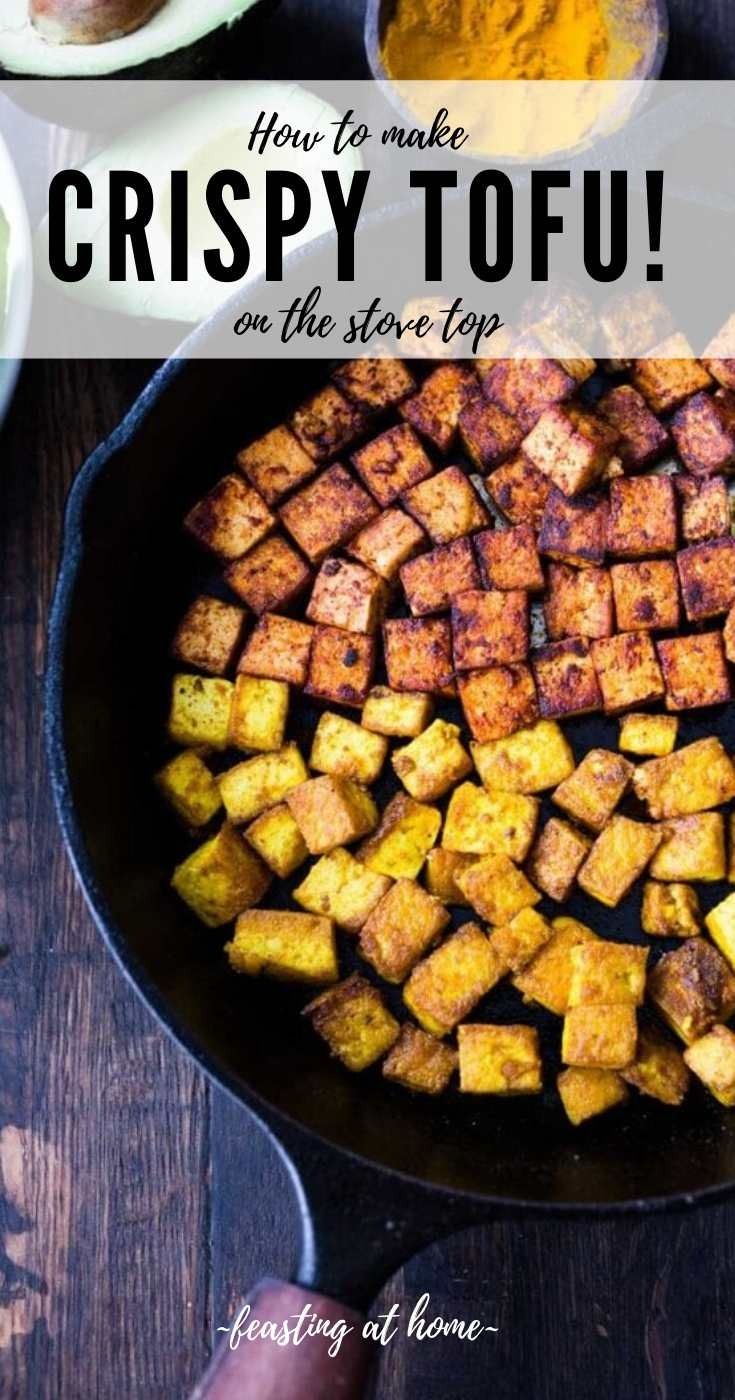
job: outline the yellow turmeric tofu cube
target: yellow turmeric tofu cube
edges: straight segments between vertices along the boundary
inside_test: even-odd
[[[639,714],[627,714],[620,721],[619,748],[623,751],[639,756],[665,757],[674,751],[680,721],[675,715]]]
[[[260,814],[243,832],[244,837],[270,869],[281,878],[287,878],[307,859],[308,852],[299,828],[285,803],[280,803]]]
[[[535,1002],[557,1015],[564,1015],[567,1009],[572,973],[571,951],[580,944],[597,940],[597,935],[585,925],[570,917],[561,916],[552,921],[552,936],[528,966],[513,977],[513,985],[523,995],[524,1000]]]
[[[633,765],[619,754],[603,749],[590,749],[572,774],[563,781],[553,794],[553,802],[579,823],[599,833],[610,818],[628,788],[633,775]]]
[[[416,1092],[438,1095],[447,1087],[458,1063],[457,1052],[434,1037],[408,1023],[404,1023],[398,1039],[383,1063],[382,1070],[384,1077]]]
[[[166,764],[156,776],[156,786],[179,818],[192,830],[205,825],[213,818],[222,806],[221,796],[215,779],[200,756],[192,750],[184,750]]]
[[[557,1076],[557,1088],[569,1121],[575,1126],[625,1102],[629,1096],[626,1086],[620,1074],[613,1070],[569,1067]]]
[[[354,633],[371,634],[376,631],[382,620],[388,601],[387,585],[372,570],[359,563],[329,556],[322,564],[314,584],[306,615],[312,622]]]
[[[185,747],[198,747],[224,750],[228,743],[230,713],[234,688],[232,682],[219,678],[179,673],[173,679],[167,729],[168,737],[175,743]]]
[[[464,1093],[510,1095],[541,1093],[542,1088],[542,1066],[537,1029],[526,1025],[473,1024],[460,1025],[458,1032],[460,1090]]]
[[[732,967],[735,967],[735,894],[731,894],[718,904],[706,915],[705,922],[707,929],[715,943]]]
[[[397,776],[411,796],[420,801],[432,801],[441,797],[472,770],[472,761],[461,743],[459,727],[438,718],[420,735],[405,747],[397,750],[392,757],[392,765]]]
[[[501,962],[507,965],[513,973],[518,973],[531,961],[552,936],[552,928],[546,919],[534,909],[529,907],[521,910],[506,926],[494,929],[490,937],[490,942]]]
[[[585,1005],[609,1006],[626,1005],[638,1006],[642,1003],[645,991],[648,949],[640,946],[600,940],[592,943],[582,943],[571,950],[572,973],[570,982],[568,1008]]]
[[[340,1059],[347,1069],[356,1072],[366,1069],[389,1051],[399,1037],[400,1025],[385,1005],[379,990],[359,974],[353,974],[344,981],[322,993],[304,1009],[303,1014],[309,1018],[315,1031],[324,1039],[334,1056]]]
[[[578,875],[579,885],[590,895],[608,907],[616,907],[646,867],[662,840],[661,829],[616,814],[597,838]]]
[[[540,892],[531,884],[523,872],[504,854],[484,856],[457,877],[457,881],[472,908],[488,922],[498,927],[506,925],[523,909],[537,904],[541,898]]]
[[[684,1053],[684,1059],[687,1065],[722,1105],[729,1107],[735,1106],[735,1034],[726,1026],[717,1024],[702,1037],[689,1046]]]
[[[237,654],[245,620],[245,613],[243,609],[213,597],[202,595],[193,601],[179,625],[172,644],[172,655],[178,662],[213,675],[224,675],[231,667]]]
[[[569,823],[553,816],[542,829],[531,851],[527,866],[528,875],[534,884],[552,899],[561,903],[569,897],[577,874],[592,845],[591,839],[579,831]]]
[[[236,679],[230,714],[229,743],[238,749],[274,752],[283,747],[289,702],[289,688],[286,682],[239,674]]]
[[[717,1022],[728,1020],[735,1010],[735,979],[727,963],[718,950],[702,938],[689,938],[676,951],[664,954],[648,975],[648,993],[660,1015],[682,1040],[689,1044],[703,1035]]]
[[[502,977],[507,970],[495,953],[482,929],[475,923],[466,923],[414,968],[404,988],[403,1001],[425,1031],[442,1038],[461,1022]]]
[[[221,829],[177,866],[172,877],[171,886],[203,923],[212,928],[220,927],[260,900],[270,884],[271,875],[252,850],[247,847],[238,833],[225,823]]]
[[[432,718],[434,706],[431,697],[424,693],[397,692],[386,686],[375,686],[370,691],[364,705],[362,715],[362,726],[371,732],[389,737],[415,738],[427,727]]]
[[[416,555],[427,543],[426,535],[417,522],[397,507],[392,507],[384,511],[362,529],[347,545],[346,552],[372,570],[387,583],[395,578],[403,564]]]
[[[651,760],[637,767],[632,781],[636,796],[646,804],[651,818],[658,820],[680,817],[707,810],[724,804],[735,796],[735,766],[717,737],[708,737],[692,743],[666,757]]]
[[[713,881],[725,879],[726,874],[725,825],[723,815],[714,811],[671,820],[661,824],[663,839],[651,862],[650,873],[653,879],[675,881]]]
[[[384,809],[377,831],[362,844],[357,853],[358,857],[369,869],[396,879],[417,877],[431,848],[435,845],[441,825],[441,812],[435,807],[416,802],[406,794],[398,793]]]
[[[333,919],[338,926],[352,933],[358,932],[376,905],[391,887],[391,880],[368,869],[346,849],[339,847],[315,862],[300,885],[294,889],[292,896],[296,903],[312,913],[325,915]]]
[[[622,1071],[622,1078],[644,1095],[671,1106],[679,1106],[683,1100],[690,1084],[690,1075],[681,1052],[659,1032],[642,1027],[639,1031],[638,1043],[634,1062]]]
[[[429,892],[447,904],[456,905],[467,905],[467,900],[456,882],[457,875],[468,868],[476,859],[475,855],[450,851],[443,847],[436,847],[428,852],[425,864],[426,885]]]
[[[415,965],[437,941],[449,922],[449,916],[443,904],[414,881],[401,879],[391,886],[371,911],[361,930],[359,944],[360,953],[385,980],[394,983],[403,982]]]
[[[339,975],[334,928],[331,919],[294,912],[253,909],[241,915],[237,921],[233,938],[224,948],[234,971],[252,976],[265,975],[277,980],[316,983],[335,982]]]
[[[598,1004],[577,1006],[567,1011],[564,1021],[562,1037],[562,1060],[566,1064],[578,1067],[619,1070],[629,1065],[635,1057],[637,1041],[637,1020],[636,1009],[633,1005],[618,1004],[610,1006]]]
[[[261,754],[240,763],[220,774],[218,779],[221,795],[229,820],[235,823],[248,822],[270,807],[282,802],[289,792],[308,779],[308,770],[296,745],[290,742],[277,752]]]
[[[641,914],[641,923],[643,931],[651,936],[685,938],[695,936],[701,932],[701,917],[697,892],[688,884],[675,882],[666,884],[655,880],[647,880],[644,885]]]
[[[339,846],[346,845],[364,836],[377,826],[379,818],[378,810],[369,792],[349,779],[329,775],[305,781],[286,794],[286,801],[301,831],[310,853],[316,855],[325,854]]]
[[[320,716],[314,735],[308,766],[319,772],[345,777],[369,787],[377,780],[388,752],[388,740],[381,735],[371,732],[359,724],[336,713],[326,712]]]
[[[442,844],[446,849],[474,855],[504,854],[519,863],[525,859],[532,842],[538,818],[539,800],[524,794],[487,790],[471,783],[463,783],[452,793],[446,815]]]
[[[570,745],[559,724],[551,720],[539,720],[536,724],[503,738],[484,743],[471,742],[470,747],[472,756],[483,786],[492,790],[531,794],[555,787],[569,777],[574,770],[574,756]]]

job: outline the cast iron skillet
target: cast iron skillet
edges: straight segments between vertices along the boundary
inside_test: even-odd
[[[173,361],[161,368],[121,425],[84,465],[70,494],[58,584],[50,621],[46,683],[46,731],[54,797],[70,855],[97,923],[123,971],[164,1026],[211,1077],[240,1100],[273,1137],[290,1169],[302,1219],[302,1250],[293,1285],[265,1283],[256,1294],[261,1316],[296,1314],[308,1301],[325,1317],[355,1317],[406,1257],[439,1235],[507,1213],[599,1214],[649,1211],[720,1199],[735,1180],[735,1120],[695,1088],[679,1111],[636,1097],[629,1107],[574,1130],[567,1122],[552,1089],[541,1099],[473,1101],[453,1093],[437,1103],[387,1084],[377,1071],[353,1077],[332,1060],[298,1012],[306,997],[297,990],[233,976],[226,967],[220,934],[204,932],[168,888],[167,873],[182,853],[182,840],[152,791],[151,774],[160,763],[170,670],[167,653],[174,627],[190,597],[213,576],[179,528],[185,509],[230,465],[235,449],[283,416],[326,372],[319,363]],[[359,1394],[369,1357],[356,1326],[336,1361],[326,1358],[323,1341],[295,1347],[251,1344],[226,1352],[197,1393],[254,1400],[309,1400]],[[614,912],[575,894],[569,911],[610,937],[638,938],[640,888]],[[547,1082],[553,1087],[559,1022],[529,1009],[510,988],[477,1016],[538,1023],[544,1038]],[[683,741],[714,731],[735,749],[732,706],[683,719]],[[596,716],[568,725],[578,755],[594,743],[616,748],[617,724]],[[319,279],[319,243],[300,255],[305,286]],[[227,309],[196,335],[211,337],[233,318]],[[706,887],[706,908],[723,897],[727,887]],[[307,731],[315,717],[304,705],[297,722]],[[381,216],[388,236],[397,213]]]

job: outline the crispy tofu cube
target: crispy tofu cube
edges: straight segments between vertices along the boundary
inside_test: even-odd
[[[476,377],[470,370],[455,362],[440,365],[427,376],[418,393],[403,402],[400,409],[401,415],[420,436],[428,440],[442,453],[448,452],[455,442],[460,413],[472,399],[479,397],[480,392]]]
[[[512,525],[528,525],[536,531],[540,529],[547,500],[553,488],[550,479],[529,462],[523,453],[518,453],[488,476],[485,481],[487,491],[497,508]]]
[[[173,889],[206,926],[216,928],[228,923],[244,910],[257,903],[267,891],[271,877],[269,871],[229,825],[225,824],[221,829],[175,868],[171,882]]]
[[[334,627],[320,625],[315,627],[309,662],[309,669],[305,693],[318,699],[359,709],[364,703],[370,689],[376,654],[375,639],[371,636]]]
[[[679,624],[679,592],[676,566],[670,559],[616,564],[611,568],[611,574],[618,631],[622,632],[644,630],[675,630]]]
[[[383,1076],[415,1092],[437,1095],[445,1090],[458,1064],[458,1053],[420,1029],[404,1022],[399,1038],[382,1065]]]
[[[306,859],[308,852],[299,828],[284,801],[262,812],[243,832],[245,838],[269,868],[282,879],[288,878]]]
[[[183,674],[179,673],[173,679],[167,729],[168,737],[175,743],[185,747],[201,747],[222,750],[228,746],[229,722],[234,687],[231,682],[220,678]]]
[[[627,470],[633,472],[644,470],[659,460],[669,446],[669,435],[666,429],[651,411],[640,393],[630,385],[622,384],[607,391],[597,403],[597,410],[617,431],[619,435],[616,450]]]
[[[735,538],[723,538],[690,546],[677,554],[677,563],[686,615],[690,621],[705,620],[726,612],[735,604]]]
[[[286,682],[240,674],[236,677],[229,724],[229,744],[238,749],[275,752],[283,746],[289,703],[289,688]]]
[[[438,799],[472,770],[472,762],[460,740],[460,728],[438,718],[419,736],[406,746],[397,750],[392,757],[392,765],[396,774],[410,795],[420,801],[433,801]]]
[[[595,415],[576,406],[556,404],[543,412],[523,442],[522,450],[535,466],[551,479],[555,486],[568,497],[575,496],[592,487],[601,476],[615,451],[619,435],[611,425]]]
[[[546,919],[533,908],[524,908],[506,925],[493,931],[490,938],[490,942],[501,962],[505,964],[515,973],[520,972],[536,955],[552,936],[552,929]]]
[[[230,821],[237,823],[249,822],[263,811],[283,801],[289,792],[307,780],[308,771],[296,744],[288,743],[278,752],[261,754],[237,764],[219,775],[218,781],[225,808]]]
[[[663,697],[665,686],[654,645],[648,633],[640,631],[623,633],[612,637],[591,642],[591,656],[602,696],[604,713],[614,715],[638,705],[647,704]]]
[[[564,1063],[575,1067],[620,1070],[631,1064],[635,1056],[637,1041],[637,1019],[635,1006],[620,1004],[610,1006],[599,1004],[577,1006],[567,1011],[564,1020],[561,1055]]]
[[[522,910],[538,903],[541,896],[522,871],[505,854],[494,854],[482,857],[465,871],[458,875],[457,882],[472,908],[488,922],[498,927],[507,924]]]
[[[200,756],[190,748],[178,754],[163,767],[156,776],[156,786],[179,818],[192,830],[206,825],[217,814],[222,804],[218,786],[212,774]]]
[[[617,814],[610,821],[595,841],[578,874],[579,885],[588,894],[611,909],[617,906],[646,867],[662,840],[662,833],[659,829]]]
[[[372,733],[353,721],[338,714],[326,712],[320,716],[313,738],[309,766],[316,771],[348,778],[369,787],[377,780],[388,752],[388,740],[381,735]]]
[[[576,714],[589,713],[601,708],[602,697],[588,642],[582,637],[552,643],[537,649],[532,653],[531,659],[538,695],[539,713],[546,718],[560,718]]]
[[[216,676],[225,674],[233,665],[240,643],[246,615],[241,608],[212,597],[201,595],[190,605],[175,634],[172,646],[172,657],[183,664]]]
[[[184,523],[186,529],[200,545],[224,560],[232,560],[241,556],[267,534],[275,524],[275,519],[260,494],[238,475],[230,474],[221,479],[209,493],[189,511]]]
[[[528,601],[526,592],[475,589],[460,593],[453,598],[451,605],[452,636],[454,661],[457,670],[466,671],[496,665],[503,665],[525,660],[529,645]]]
[[[683,1057],[687,1066],[705,1085],[719,1102],[727,1107],[735,1106],[735,1035],[727,1026],[717,1024],[705,1035],[689,1046]]]
[[[567,1009],[572,972],[571,953],[580,944],[598,940],[596,934],[585,925],[572,918],[564,916],[553,920],[551,937],[528,966],[513,977],[513,985],[523,995],[524,1000],[537,1003],[556,1015],[563,1016]]]
[[[678,1048],[657,1031],[642,1027],[639,1031],[638,1044],[634,1061],[622,1071],[622,1078],[644,1095],[671,1106],[679,1106],[683,1100],[689,1087],[690,1076],[682,1055]]]
[[[705,922],[707,929],[715,943],[731,966],[735,966],[735,894],[731,894],[718,904],[706,915]]]
[[[646,983],[647,947],[599,940],[592,943],[583,943],[574,948],[571,953],[572,973],[569,992],[568,1008],[580,1006],[639,1006],[643,1001]]]
[[[698,935],[701,931],[701,918],[697,893],[690,885],[679,883],[664,884],[654,880],[648,880],[644,883],[641,917],[642,930],[650,936],[672,938],[685,938]]]
[[[677,519],[675,490],[671,476],[644,475],[640,477],[615,479],[610,486],[610,505],[607,529],[607,548],[611,554],[630,559],[675,553],[677,545]]]
[[[402,878],[392,885],[375,906],[362,926],[359,942],[360,953],[384,979],[392,983],[402,983],[415,965],[437,941],[449,922],[449,916],[443,904],[414,881]]]
[[[238,664],[238,672],[269,678],[301,686],[306,682],[314,628],[307,623],[269,613],[262,616],[251,634]]]
[[[434,468],[419,439],[407,423],[402,423],[387,430],[366,444],[353,455],[352,462],[358,474],[382,509],[393,504],[402,493],[433,473]]]
[[[417,802],[404,793],[398,793],[384,809],[378,828],[358,850],[358,857],[369,869],[396,879],[403,877],[413,879],[417,877],[431,848],[435,845],[441,825],[441,813],[437,808]]]
[[[709,882],[726,878],[725,828],[722,813],[705,812],[669,820],[662,824],[663,839],[651,863],[650,872],[655,880],[693,880]]]
[[[415,617],[447,609],[456,595],[464,591],[480,589],[480,579],[469,539],[462,538],[436,548],[407,562],[400,570],[400,577],[411,612]]]
[[[452,794],[448,805],[442,841],[444,849],[477,855],[505,855],[519,863],[525,859],[531,845],[538,820],[539,800],[521,793],[487,790],[468,782],[457,787]]]
[[[334,928],[331,919],[289,911],[254,909],[241,914],[237,921],[233,938],[225,947],[232,970],[252,976],[264,975],[282,981],[316,984],[336,982],[339,974]]]
[[[320,563],[327,554],[345,544],[377,516],[378,510],[371,498],[340,464],[335,464],[282,505],[279,512],[282,523],[305,555],[314,563]]]
[[[715,335],[706,348],[702,364],[718,383],[729,389],[735,389],[735,360],[728,358],[735,350],[735,316],[731,315]]]
[[[728,614],[722,633],[722,640],[726,658],[731,662],[735,662],[735,607],[733,607]]]
[[[454,693],[454,671],[452,659],[450,621],[445,618],[399,618],[387,620],[383,627],[385,662],[389,686],[399,692],[425,692],[445,695]]]
[[[538,545],[539,551],[558,561],[581,568],[601,566],[605,558],[609,508],[606,500],[593,494],[569,498],[553,486],[545,504],[539,532]]]
[[[390,737],[411,738],[417,737],[430,724],[433,714],[433,703],[428,695],[421,693],[396,692],[385,686],[376,686],[370,690],[362,711],[362,726],[372,732]]]
[[[271,430],[242,450],[236,457],[236,466],[271,507],[291,490],[305,483],[316,471],[315,461],[303,448],[296,437],[286,425],[280,425]]]
[[[618,1072],[604,1069],[569,1067],[557,1076],[557,1088],[569,1121],[575,1126],[625,1102],[629,1096],[624,1080]]]
[[[445,1036],[472,1011],[477,1004],[496,984],[506,972],[483,931],[476,923],[466,923],[415,967],[405,985],[403,995],[405,1004],[425,1031],[438,1037]]]
[[[536,793],[556,786],[571,774],[575,766],[573,752],[561,728],[555,721],[539,720],[536,724],[507,737],[485,743],[472,742],[469,747],[483,787],[507,792]]]
[[[718,950],[701,937],[689,938],[673,952],[664,954],[650,972],[648,979],[648,993],[659,1014],[681,1039],[690,1044],[708,1031],[717,1022],[728,1020],[735,1009],[735,979],[727,963]]]
[[[333,379],[342,393],[364,413],[379,412],[395,406],[416,390],[416,381],[408,365],[400,359],[385,356],[373,358],[365,357],[346,362],[334,372]]]
[[[377,630],[385,613],[388,597],[386,585],[373,571],[359,563],[336,558],[328,558],[322,564],[316,579],[306,613],[311,621],[350,632],[372,634]]]
[[[527,867],[530,879],[544,893],[561,904],[569,897],[579,869],[586,858],[592,844],[591,840],[565,821],[552,816],[546,823],[539,835],[531,852]]]
[[[677,737],[679,722],[674,715],[641,714],[628,714],[620,720],[619,748],[623,751],[639,756],[667,756],[673,751]]]
[[[344,848],[337,848],[316,861],[300,884],[293,892],[295,902],[312,913],[328,916],[340,927],[351,933],[358,933],[371,912],[391,887],[391,879],[370,870]]]
[[[474,488],[462,469],[457,466],[450,466],[402,493],[401,500],[403,505],[426,531],[435,544],[445,544],[481,529],[488,524],[489,516]]]
[[[730,681],[721,632],[710,633],[667,639],[656,644],[666,687],[666,706],[668,710],[676,711],[727,702],[731,696]]]
[[[387,582],[392,581],[398,574],[402,565],[415,556],[427,543],[425,533],[413,518],[395,506],[382,512],[353,538],[347,546],[347,553],[360,561]]]
[[[671,430],[679,456],[687,470],[697,477],[708,477],[731,470],[735,464],[735,413],[728,399],[700,392],[691,397],[680,407],[671,420]]]
[[[520,663],[495,666],[460,675],[458,679],[459,694],[466,721],[475,740],[484,743],[506,737],[535,723],[538,718],[539,708],[533,674],[527,665]]]
[[[679,817],[720,806],[735,796],[735,767],[719,739],[712,737],[693,742],[667,757],[651,760],[635,769],[633,781],[636,796],[647,804],[650,816],[656,820]]]
[[[486,530],[476,536],[474,543],[483,584],[488,589],[498,589],[506,591],[524,590],[530,592],[538,592],[544,589],[544,576],[537,548],[535,532],[529,524],[507,528]]]
[[[680,473],[674,479],[681,507],[681,533],[686,543],[694,544],[730,535],[732,522],[730,499],[725,481],[720,477],[698,480]]]
[[[316,855],[325,854],[340,846],[349,844],[373,831],[378,824],[379,816],[378,810],[369,792],[349,779],[331,775],[306,780],[286,793],[286,801],[301,831],[310,853]]]
[[[483,392],[489,400],[517,419],[525,432],[529,432],[544,410],[572,395],[577,387],[575,379],[563,369],[555,359],[534,357],[525,359],[499,359],[482,379]]]
[[[610,296],[601,310],[599,321],[609,353],[613,358],[607,361],[608,372],[616,373],[630,368],[635,361],[620,356],[632,337],[637,344],[648,350],[671,331],[673,327],[672,312],[664,303],[659,292],[644,284],[634,290],[617,291]],[[691,349],[682,336],[674,340],[672,353],[692,354]],[[668,346],[664,346],[661,353],[670,353]],[[684,348],[679,348],[680,340]]]
[[[612,635],[614,628],[613,593],[610,572],[603,568],[575,568],[563,563],[552,563],[549,568],[548,590],[544,604],[544,613],[548,637],[553,641],[571,637],[595,639]]]
[[[458,1034],[460,1089],[462,1093],[510,1095],[541,1093],[542,1089],[542,1066],[537,1029],[526,1025],[467,1024],[459,1027]]]
[[[286,608],[308,587],[312,577],[312,571],[298,553],[280,534],[272,534],[240,559],[233,562],[225,572],[225,579],[231,589],[258,615]]]
[[[464,448],[474,466],[481,472],[487,472],[499,466],[519,450],[523,437],[523,430],[516,418],[509,414],[497,405],[478,395],[462,409],[459,419],[459,433]]]
[[[655,413],[663,414],[673,411],[688,398],[711,385],[710,376],[694,355],[686,337],[679,333],[674,333],[651,349],[649,357],[644,359],[634,359],[631,377],[634,385]]]
[[[328,384],[316,392],[293,413],[289,425],[305,451],[315,462],[324,463],[335,457],[364,431],[366,424],[366,415],[352,403],[333,385]]]
[[[386,1007],[378,989],[358,974],[354,974],[341,983],[321,994],[305,1008],[303,1014],[309,1017],[315,1031],[325,1040],[334,1056],[340,1059],[347,1069],[356,1072],[366,1069],[390,1050],[397,1040],[400,1032],[399,1024]]]
[[[631,782],[634,769],[632,764],[618,754],[604,749],[590,749],[572,774],[567,777],[553,793],[553,802],[575,820],[599,834],[622,798]]]
[[[453,905],[466,905],[466,899],[456,882],[456,876],[470,866],[476,858],[474,855],[451,851],[443,847],[436,847],[428,852],[425,864],[426,886],[430,893],[445,903]]]

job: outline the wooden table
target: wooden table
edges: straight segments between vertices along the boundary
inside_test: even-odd
[[[167,1040],[114,967],[91,923],[56,831],[40,737],[45,622],[53,586],[65,492],[82,459],[111,429],[147,379],[150,365],[28,364],[0,442],[0,495],[3,720],[0,750],[0,1397],[40,1400],[179,1400],[202,1369],[217,1325],[227,1321],[250,1282],[262,1271],[290,1271],[296,1247],[296,1213],[285,1170],[256,1127]],[[380,1302],[411,1304],[428,1289],[435,1309],[499,1326],[476,1344],[395,1342],[385,1354],[378,1400],[518,1400],[733,1400],[735,1363],[731,1315],[735,1284],[735,1204],[664,1219],[592,1224],[505,1223],[437,1245],[395,1277]],[[360,2],[327,8],[311,0],[287,0],[254,62],[259,72],[275,76],[361,76]],[[735,15],[730,0],[676,0],[670,71],[675,76],[735,77]]]

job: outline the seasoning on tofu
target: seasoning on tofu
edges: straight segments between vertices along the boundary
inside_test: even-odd
[[[359,943],[360,953],[386,981],[393,983],[403,982],[414,966],[438,940],[449,922],[449,916],[443,904],[414,881],[401,878],[390,887],[370,912],[361,929]]]
[[[155,780],[159,790],[172,809],[188,828],[195,829],[206,826],[222,807],[222,800],[215,778],[199,754],[192,749],[185,749],[168,762],[158,773]]]
[[[271,874],[232,827],[225,823],[216,835],[210,838],[175,868],[171,882],[173,889],[206,926],[216,928],[230,922],[244,910],[258,903],[269,887]]]
[[[574,771],[558,786],[553,794],[553,801],[574,820],[598,833],[602,830],[623,797],[632,779],[633,765],[616,753],[601,749],[593,749],[588,752]]]
[[[275,524],[275,518],[259,493],[239,476],[232,474],[225,477],[211,490],[207,496],[191,509],[185,520],[185,528],[201,546],[225,561],[237,559],[266,535]]]
[[[299,906],[313,913],[329,916],[340,927],[351,933],[359,932],[371,912],[391,887],[391,879],[370,870],[346,849],[339,846],[322,857],[311,866],[304,879],[293,891],[293,898]]]
[[[168,736],[173,743],[186,747],[222,750],[226,748],[229,736],[229,724],[234,688],[232,682],[218,677],[204,677],[199,675],[177,674],[173,678],[167,728]]]
[[[644,883],[641,913],[641,925],[644,932],[655,937],[678,937],[682,938],[695,936],[701,932],[701,917],[697,893],[690,885],[679,882],[664,883],[651,879]]]
[[[667,756],[651,760],[637,767],[633,777],[633,786],[637,797],[647,804],[650,817],[655,820],[673,818],[707,810],[721,805],[735,797],[735,766],[718,738],[713,736],[698,740]]]
[[[287,792],[286,801],[301,831],[309,852],[313,855],[323,854],[363,837],[377,826],[380,815],[373,799],[367,790],[351,780],[338,776],[326,775],[316,778],[310,778]]]
[[[401,1027],[386,1006],[379,990],[359,974],[354,974],[344,981],[322,993],[306,1007],[303,1014],[309,1018],[314,1029],[326,1042],[332,1054],[341,1060],[347,1069],[354,1072],[362,1071],[386,1054],[398,1039]]]
[[[669,1106],[679,1106],[687,1093],[690,1081],[690,1075],[683,1056],[679,1049],[659,1031],[646,1027],[640,1029],[635,1058],[631,1064],[622,1070],[622,1078],[646,1097],[651,1097]]]
[[[423,1028],[432,1035],[443,1037],[451,1032],[504,975],[506,971],[482,929],[475,923],[465,923],[458,931],[452,934],[432,953],[415,967],[404,987],[403,995],[406,1006]]]
[[[654,827],[616,813],[610,820],[595,841],[578,875],[579,884],[584,891],[608,907],[615,908],[645,869],[662,840],[662,832]]]
[[[537,1029],[527,1025],[494,1025],[473,1023],[460,1026],[458,1033],[460,1088],[462,1093],[511,1095],[540,1093],[542,1089],[542,1064]]]
[[[225,580],[234,593],[258,615],[275,612],[288,608],[310,586],[312,571],[299,554],[281,534],[271,534],[245,555],[231,563],[225,572]]]
[[[550,720],[539,720],[536,724],[516,731],[513,735],[484,743],[472,742],[470,748],[473,760],[481,781],[486,788],[509,792],[534,793],[555,787],[572,773],[575,765],[572,749],[559,724]]]
[[[520,911],[539,902],[541,896],[522,871],[504,854],[483,856],[457,877],[457,882],[472,908],[486,921],[496,926],[507,924]]]
[[[726,879],[725,825],[723,815],[717,812],[705,812],[668,820],[661,825],[663,839],[651,862],[650,873],[653,878],[660,880],[709,882]]]
[[[437,1095],[446,1088],[458,1065],[458,1056],[456,1051],[422,1030],[407,1022],[402,1025],[399,1036],[383,1063],[382,1072],[385,1078],[392,1080],[415,1092]]]
[[[449,800],[442,837],[442,845],[448,849],[475,855],[505,855],[519,863],[525,859],[534,836],[539,812],[539,801],[530,795],[482,788],[473,783],[465,782],[456,787]]]
[[[616,1071],[601,1069],[569,1067],[557,1077],[557,1087],[564,1109],[570,1122],[575,1126],[627,1101],[628,1094],[624,1079]]]
[[[527,866],[529,876],[533,883],[553,900],[562,903],[569,897],[577,875],[592,845],[592,840],[568,822],[552,817],[545,824],[538,836],[530,854]]]
[[[354,721],[336,713],[325,711],[321,715],[314,734],[308,765],[316,771],[348,778],[369,787],[377,780],[386,758],[389,746],[387,740],[381,735],[373,733]]]
[[[489,517],[486,509],[465,473],[458,466],[450,466],[402,493],[401,502],[436,545],[446,544],[481,529],[488,524]]]
[[[508,736],[535,723],[539,715],[539,703],[533,671],[524,663],[497,665],[459,674],[457,685],[464,715],[474,740],[484,743]]]
[[[235,823],[248,822],[270,807],[284,800],[291,791],[307,781],[309,774],[298,747],[292,741],[276,752],[259,754],[224,771],[218,778],[221,795],[229,820]]]
[[[719,1102],[727,1107],[735,1107],[735,1035],[727,1026],[717,1024],[706,1034],[691,1044],[684,1053],[684,1059],[687,1066],[702,1082]]]
[[[265,975],[279,980],[312,983],[336,982],[339,973],[333,925],[331,919],[287,911],[273,911],[262,909],[250,909],[238,918],[233,939],[224,947],[233,970],[252,976]]]
[[[195,599],[188,609],[180,623],[172,642],[172,655],[176,661],[215,676],[222,676],[229,671],[237,655],[245,621],[244,609],[212,597],[202,595]]]
[[[393,878],[417,878],[429,851],[435,845],[441,826],[441,812],[435,807],[417,802],[405,793],[397,793],[383,810],[377,830],[359,847],[358,858],[370,869]]]
[[[735,978],[721,953],[702,937],[688,938],[676,951],[664,954],[648,975],[648,993],[655,1007],[664,1020],[680,1038],[689,1044],[704,1034],[717,1022],[727,1021],[735,1010]]]
[[[472,770],[472,761],[461,743],[459,727],[437,718],[426,730],[405,747],[395,751],[392,760],[394,771],[410,795],[420,801],[434,801],[441,797]]]

